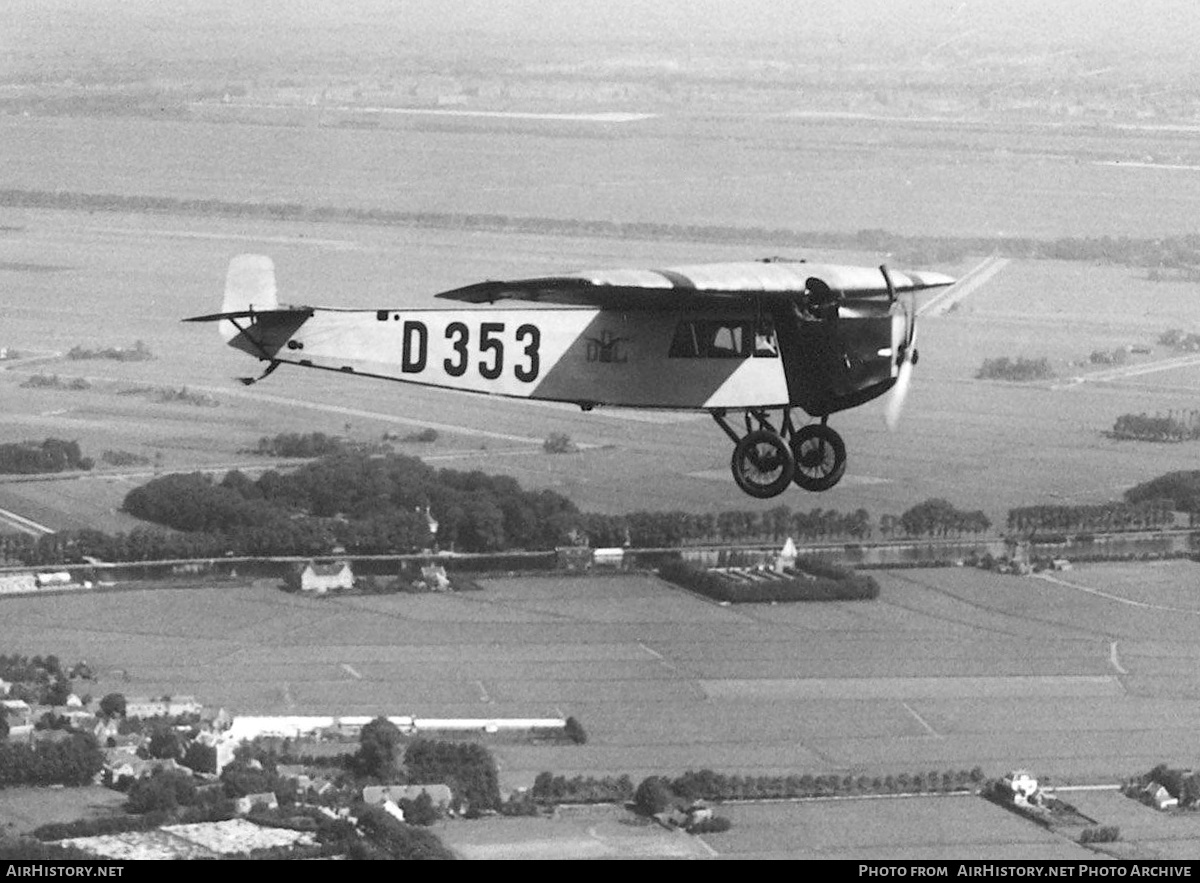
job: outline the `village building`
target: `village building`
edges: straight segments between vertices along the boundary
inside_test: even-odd
[[[380,805],[382,809],[398,821],[401,822],[406,822],[404,811],[395,803],[389,799],[383,801]]]
[[[34,722],[33,711],[26,701],[14,699],[0,700],[0,714],[4,715],[9,726],[9,739],[14,740],[22,738],[28,738],[34,730]]]
[[[1001,780],[1001,784],[1006,790],[1011,792],[1013,802],[1018,805],[1027,805],[1033,802],[1039,788],[1037,779],[1025,770],[1015,770],[1005,775]]]
[[[116,786],[124,779],[139,780],[149,777],[159,771],[184,771],[190,775],[191,771],[183,767],[174,758],[160,759],[146,759],[138,756],[135,749],[131,747],[123,747],[104,750],[105,761],[99,777],[102,784],[109,786]]]
[[[278,800],[274,792],[260,792],[235,799],[235,812],[240,815],[245,815],[256,809],[267,809],[271,810],[278,809]]]
[[[32,573],[13,573],[0,575],[0,594],[15,594],[30,593],[37,590],[37,583]]]
[[[427,588],[434,591],[444,591],[450,588],[450,581],[443,566],[436,564],[430,564],[421,567],[422,580]]]
[[[331,591],[352,589],[354,585],[354,576],[349,563],[345,561],[324,564],[311,561],[301,567],[294,569],[285,580],[288,590],[322,595]]]
[[[1152,781],[1142,789],[1142,799],[1148,804],[1161,811],[1178,807],[1180,801],[1171,795],[1164,786]]]
[[[125,717],[145,719],[157,717],[177,717],[183,715],[199,715],[204,707],[192,696],[185,696],[176,697],[166,696],[156,699],[145,697],[126,698],[126,706]]]
[[[797,548],[792,538],[788,537],[779,553],[775,557],[772,567],[775,573],[782,574],[795,568],[798,555]]]

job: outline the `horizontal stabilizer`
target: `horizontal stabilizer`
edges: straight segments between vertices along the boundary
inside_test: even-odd
[[[284,307],[270,310],[259,310],[251,309],[234,312],[224,312],[184,318],[183,322],[215,322],[224,320],[243,319],[248,319],[252,321],[264,321],[269,322],[273,319],[278,319],[291,316],[302,315],[309,318],[316,311],[312,308],[306,307]]]

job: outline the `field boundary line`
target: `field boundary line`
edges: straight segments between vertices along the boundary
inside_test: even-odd
[[[31,519],[6,509],[0,509],[0,521],[5,521],[21,532],[33,536],[40,536],[53,534],[57,531]]]
[[[945,314],[948,310],[984,285],[1009,264],[1009,259],[991,255],[978,264],[951,286],[936,295],[917,310],[917,316],[940,316]]]
[[[1035,578],[1079,591],[1132,607],[1150,610],[1191,615],[1200,615],[1200,609],[1181,608],[1167,605],[1154,604],[1122,597],[1096,589],[1062,580],[1045,573],[1031,575]]]

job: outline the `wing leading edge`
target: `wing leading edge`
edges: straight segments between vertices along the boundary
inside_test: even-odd
[[[875,297],[890,293],[882,272],[872,268],[790,261],[762,261],[690,265],[654,270],[602,270],[509,281],[491,280],[437,294],[438,298],[476,304],[510,300],[617,309],[653,309],[742,302],[748,297],[790,300],[806,289],[809,278],[817,278],[847,299]],[[894,292],[912,292],[951,285],[953,278],[936,272],[890,271]]]

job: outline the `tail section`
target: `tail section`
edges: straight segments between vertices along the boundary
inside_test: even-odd
[[[217,322],[220,335],[228,345],[272,363],[270,370],[275,368],[278,353],[315,312],[311,307],[279,306],[273,264],[269,256],[246,254],[232,258],[228,268],[221,312],[187,318],[186,322]]]
[[[242,254],[231,259],[227,273],[221,314],[251,314],[277,310],[278,304],[274,267],[271,257],[255,254]],[[227,320],[219,322],[218,329],[223,339],[228,342],[239,334],[241,330],[232,322]]]

